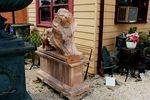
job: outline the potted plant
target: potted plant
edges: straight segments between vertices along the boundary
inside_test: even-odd
[[[139,41],[140,43],[144,43],[148,41],[149,35],[145,32],[139,32]]]
[[[131,27],[128,32],[128,34],[131,34],[137,32],[137,27]]]
[[[33,28],[31,31],[30,35],[28,37],[28,41],[36,47],[40,47],[38,46],[42,45],[42,38],[41,38],[39,30],[37,28]]]
[[[130,33],[126,34],[127,39],[126,40],[126,44],[127,48],[133,49],[137,47],[136,46],[139,41],[139,37],[138,32],[136,32],[135,28],[134,31],[130,31],[128,32]],[[131,30],[131,28],[129,29]]]
[[[33,28],[30,33],[30,35],[26,37],[26,39],[29,43],[33,44],[36,48],[40,46],[41,44],[42,46],[42,38],[41,38],[39,30],[37,28]],[[31,52],[29,53],[28,54],[28,58],[31,58],[32,60],[32,64],[30,68],[30,69],[34,66],[38,66],[39,64],[39,59],[38,54],[37,56],[35,52]]]

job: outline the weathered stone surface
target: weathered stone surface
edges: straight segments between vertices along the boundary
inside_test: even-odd
[[[40,57],[40,61],[41,61],[40,65],[40,69],[38,72],[37,77],[39,78],[46,83],[55,89],[60,92],[65,96],[70,99],[73,99],[79,96],[83,97],[82,96],[82,95],[89,91],[89,85],[84,84],[83,81],[83,67],[82,57],[78,56],[65,56],[58,54],[56,56],[55,52],[50,51],[46,51],[40,48],[36,52]]]
[[[53,21],[52,25],[52,29],[47,29],[43,35],[42,37],[43,39],[43,47],[47,49],[45,50],[52,50],[50,49],[55,48],[55,50],[59,53],[63,55],[81,55],[81,54],[76,48],[74,41],[74,34],[76,27],[75,20],[73,16],[68,10],[64,9],[59,9]]]
[[[47,29],[43,35],[42,34],[43,44],[43,48],[38,48],[38,51],[36,52],[40,57],[40,69],[37,76],[39,78],[46,83],[52,87],[56,90],[60,92],[65,96],[70,99],[74,99],[77,97],[82,97],[88,90],[89,92],[89,85],[84,84],[83,81],[83,61],[81,52],[79,52],[76,48],[74,40],[74,34],[76,27],[75,21],[73,16],[68,10],[64,9],[59,9],[53,21],[51,29]]]

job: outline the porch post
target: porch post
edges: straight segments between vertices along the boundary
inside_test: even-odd
[[[97,67],[97,74],[100,74],[98,75],[103,76],[103,72],[102,68],[101,64],[102,65],[101,61],[102,57],[102,47],[103,33],[103,29],[104,23],[103,25],[104,21],[104,3],[105,5],[104,0],[101,0],[100,5],[100,16],[99,29],[99,35],[98,48],[98,54]]]

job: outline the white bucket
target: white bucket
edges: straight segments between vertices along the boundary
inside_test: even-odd
[[[136,48],[137,42],[128,42],[127,40],[126,45],[126,47],[130,49],[132,49]]]

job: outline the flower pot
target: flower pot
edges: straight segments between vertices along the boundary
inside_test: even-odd
[[[132,49],[136,48],[137,42],[128,42],[127,40],[126,45],[126,47]]]

